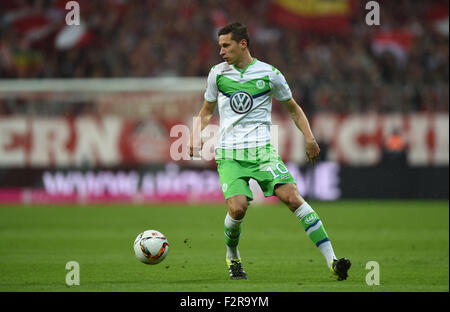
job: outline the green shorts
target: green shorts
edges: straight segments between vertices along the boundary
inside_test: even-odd
[[[258,183],[266,197],[274,196],[274,187],[278,184],[291,183],[295,183],[294,179],[283,162],[275,149],[270,143],[265,146],[246,149],[230,150],[220,149],[216,149],[215,153],[217,165],[221,186],[225,199],[227,199],[235,195],[246,195],[249,201],[254,198],[249,186],[249,180],[253,179]]]

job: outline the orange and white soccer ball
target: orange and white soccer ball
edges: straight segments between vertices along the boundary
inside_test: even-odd
[[[164,260],[167,255],[169,250],[169,246],[168,241],[164,234],[158,231],[154,230],[148,230],[143,232],[138,235],[134,242],[134,249],[136,257],[138,260],[146,264],[157,264]]]

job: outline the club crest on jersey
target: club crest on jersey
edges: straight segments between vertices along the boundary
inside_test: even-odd
[[[256,87],[259,89],[264,89],[265,85],[265,82],[262,80],[258,80],[256,83]]]
[[[230,98],[230,105],[232,109],[235,113],[242,114],[249,112],[253,105],[253,99],[251,95],[247,92],[243,91],[238,91],[234,93],[233,93]]]

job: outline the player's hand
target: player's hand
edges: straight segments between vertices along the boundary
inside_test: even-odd
[[[201,143],[196,145],[200,145],[200,146],[196,146],[194,145],[192,137],[191,138],[189,144],[189,153],[190,157],[199,157],[200,155],[201,148]]]
[[[307,139],[305,148],[306,150],[306,154],[309,161],[311,161],[312,165],[314,165],[320,152],[320,149],[315,139],[310,139],[312,140],[308,140]]]
[[[196,148],[191,145],[190,148],[190,149],[189,153],[190,157],[200,157],[200,154],[201,148]]]

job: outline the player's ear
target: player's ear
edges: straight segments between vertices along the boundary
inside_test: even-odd
[[[248,47],[247,42],[247,40],[246,39],[242,39],[239,43],[240,46],[245,49],[246,48]]]

